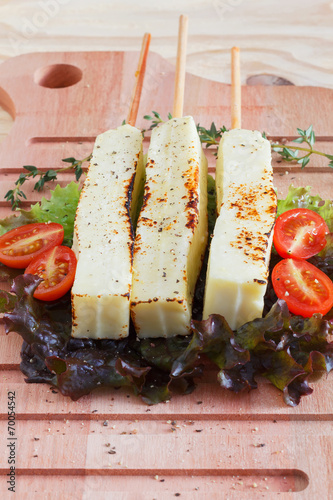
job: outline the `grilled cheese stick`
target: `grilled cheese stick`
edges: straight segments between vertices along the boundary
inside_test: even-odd
[[[73,313],[72,336],[78,337],[118,339],[128,336],[130,316],[130,296],[132,280],[132,259],[134,239],[131,219],[135,213],[137,200],[144,178],[144,169],[142,153],[142,135],[139,130],[129,125],[125,125],[113,130],[107,131],[97,137],[87,176],[80,198],[75,221],[73,249],[78,259],[76,274],[72,292],[72,305]]]
[[[155,129],[152,133],[147,162],[144,201],[138,222],[134,250],[133,275],[133,283],[131,299],[131,313],[138,337],[168,337],[176,335],[188,335],[190,328],[193,294],[205,250],[208,232],[207,199],[207,161],[203,153],[193,117],[174,118]]]
[[[271,144],[257,131],[235,129],[223,134],[219,147],[216,168],[217,209],[218,214],[210,249],[204,303],[203,319],[214,313],[224,316],[233,330],[249,321],[262,316],[264,296],[267,285],[268,271],[277,203],[276,196],[273,186],[273,173],[271,165]]]

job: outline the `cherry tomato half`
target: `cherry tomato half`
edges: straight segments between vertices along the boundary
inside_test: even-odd
[[[275,224],[273,240],[276,249],[281,257],[286,258],[307,259],[317,254],[325,247],[326,243],[325,235],[329,233],[328,226],[322,217],[314,211],[308,209],[296,208],[285,212],[278,217]]]
[[[40,276],[43,280],[36,289],[34,296],[37,300],[50,301],[55,300],[63,296],[71,287],[74,281],[77,260],[74,252],[69,248],[65,246],[55,246],[37,257],[32,261],[26,269],[24,274],[32,274]]]
[[[51,248],[62,243],[64,236],[64,230],[61,224],[55,223],[35,223],[18,227],[6,233],[0,237],[0,261],[9,267],[23,269],[27,267],[31,261],[39,255]]]
[[[320,313],[324,315],[333,307],[333,283],[327,275],[305,260],[288,259],[284,259],[275,266],[272,273],[272,282],[276,295],[287,303],[290,312],[305,317],[310,317],[315,313]]]

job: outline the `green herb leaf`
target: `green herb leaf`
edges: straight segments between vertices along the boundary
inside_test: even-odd
[[[314,155],[318,155],[323,156],[332,161],[333,156],[313,149],[316,140],[315,133],[311,124],[308,129],[304,130],[297,128],[298,135],[300,136],[295,139],[292,142],[300,144],[305,143],[310,147],[308,148],[304,147],[290,146],[292,145],[286,146],[276,143],[272,143],[271,146],[273,151],[281,155],[282,159],[285,161],[291,162],[295,161],[301,164],[302,170],[310,161],[310,156]],[[303,156],[299,157],[300,152],[306,152]],[[328,166],[333,167],[333,162],[330,162]]]
[[[310,194],[311,186],[295,188],[292,184],[289,188],[288,194],[284,200],[278,200],[277,217],[288,210],[296,208],[308,208],[315,211],[324,218],[331,232],[333,231],[333,201],[329,200],[325,201],[318,195],[314,196]]]
[[[38,170],[37,167],[28,165],[26,165],[22,167],[24,168],[24,169],[32,173],[33,178],[34,177],[38,174]]]
[[[148,115],[144,115],[144,119],[152,122],[148,130],[151,130],[159,125],[159,124],[164,122],[164,121],[161,116],[157,111],[152,111],[152,115],[154,116]],[[167,118],[168,120],[172,119],[172,117],[171,113],[168,113]],[[145,132],[145,131],[146,130],[142,131]]]
[[[219,141],[221,138],[223,133],[227,130],[225,126],[223,126],[218,129],[217,130],[216,126],[214,122],[212,122],[210,128],[208,129],[197,124],[197,129],[199,137],[202,143],[205,143],[207,148],[213,145],[218,145]]]
[[[63,162],[70,163],[72,164],[76,162],[77,161],[74,157],[70,157],[68,158],[62,159]]]
[[[76,180],[79,180],[83,173],[82,165],[91,159],[91,155],[90,155],[82,160],[78,160],[73,157],[63,159],[62,161],[71,165],[69,167],[61,168],[56,170],[52,169],[47,170],[45,173],[37,169],[37,167],[30,165],[23,166],[27,173],[21,172],[15,183],[16,187],[6,193],[5,198],[9,203],[10,201],[13,210],[19,207],[22,198],[26,199],[26,196],[20,188],[30,177],[34,178],[39,175],[38,181],[34,185],[34,190],[41,191],[47,182],[53,181],[57,179],[57,174],[72,169],[74,170]]]
[[[310,160],[309,156],[306,156],[299,160],[299,162],[300,162],[302,166],[301,167],[302,169],[308,164]]]

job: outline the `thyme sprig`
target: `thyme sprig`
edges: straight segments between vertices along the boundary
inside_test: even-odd
[[[22,167],[26,172],[21,173],[15,183],[15,187],[6,193],[5,198],[9,203],[10,201],[13,210],[19,207],[22,200],[27,198],[21,187],[28,179],[39,177],[39,178],[35,184],[33,189],[40,192],[44,187],[45,183],[56,180],[58,174],[66,171],[73,170],[77,181],[79,180],[83,173],[83,164],[91,159],[91,154],[85,158],[81,160],[71,157],[63,159],[62,161],[70,164],[70,166],[57,169],[51,169],[44,172],[40,170],[36,167],[31,165],[26,165]]]
[[[312,124],[307,129],[303,129],[297,128],[298,135],[300,136],[295,139],[292,142],[300,144],[305,143],[309,147],[302,147],[289,145],[287,146],[277,143],[271,143],[272,150],[276,152],[281,156],[284,161],[291,162],[295,161],[296,163],[301,164],[302,170],[310,161],[310,156],[314,154],[318,155],[323,156],[330,160],[328,166],[333,168],[333,155],[327,154],[323,152],[313,149],[314,144],[316,139]]]
[[[144,119],[152,122],[148,130],[151,130],[159,125],[159,124],[164,122],[164,121],[161,117],[160,113],[156,112],[157,111],[152,111],[152,115],[154,116],[148,115],[146,115],[143,117]],[[170,112],[169,112],[167,116],[168,121],[169,120],[172,119],[172,116]]]
[[[218,129],[217,129],[215,124],[213,121],[209,129],[207,129],[204,127],[200,126],[200,124],[197,125],[197,129],[199,137],[202,143],[205,143],[207,148],[213,145],[218,145],[220,138],[221,140],[222,134],[228,130],[224,125]]]

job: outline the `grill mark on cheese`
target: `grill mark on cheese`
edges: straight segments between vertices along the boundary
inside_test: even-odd
[[[193,233],[198,223],[199,211],[199,199],[196,187],[199,181],[199,163],[195,159],[191,159],[187,161],[191,167],[187,170],[185,174],[187,178],[185,184],[188,194],[188,201],[185,209],[187,218],[186,227],[191,229]]]
[[[260,204],[262,196],[269,195],[270,201],[268,207],[264,210],[268,214],[276,215],[276,195],[274,189],[261,191],[263,186],[259,185],[258,187],[249,189],[246,185],[242,184],[238,186],[234,183],[230,185],[230,192],[233,196],[223,205],[227,209],[236,209],[237,211],[235,215],[237,219],[248,221],[248,220],[262,222],[262,214],[260,211]],[[243,229],[240,226],[236,231],[238,235],[237,240],[229,242],[231,246],[240,250],[244,249],[244,254],[247,258],[243,261],[250,264],[251,259],[253,262],[262,260],[265,263],[268,241],[268,237],[270,236],[270,232],[261,235],[256,232]]]
[[[136,327],[138,336],[149,337],[148,329],[153,329],[152,336],[165,336],[189,333],[190,323],[190,310],[192,290],[186,291],[186,285],[190,279],[182,265],[187,266],[186,257],[194,244],[200,256],[196,258],[194,275],[201,266],[202,258],[200,247],[205,246],[205,236],[207,232],[203,223],[200,243],[194,242],[194,238],[198,238],[199,212],[207,203],[202,201],[206,194],[200,172],[205,170],[206,166],[202,158],[202,150],[193,119],[188,117],[184,119],[174,119],[154,130],[149,148],[146,172],[146,182],[143,205],[139,218],[134,250],[134,271],[131,304],[132,319]],[[173,314],[179,329],[172,327],[170,318]],[[156,320],[149,320],[152,315]],[[177,133],[176,128],[183,131]],[[178,283],[182,283],[181,289]],[[150,321],[151,326],[147,326]]]
[[[149,184],[148,186],[146,182],[144,189],[143,204],[142,202],[141,213],[145,209],[149,200],[151,196]],[[142,216],[139,216],[139,220],[140,218]],[[148,168],[148,163],[147,166]]]
[[[125,189],[126,197],[125,208],[127,212],[126,225],[129,225],[130,234],[130,238],[128,242],[128,246],[130,251],[131,267],[131,273],[132,271],[133,258],[134,248],[134,241],[135,235],[131,217],[131,207],[133,194],[133,190],[135,181],[136,173],[136,169],[139,161],[135,161],[133,166],[135,170],[130,178],[127,183],[125,181]]]
[[[131,215],[135,209],[135,205],[143,175],[142,148],[142,136],[139,129],[126,125],[115,130],[106,132],[97,137],[92,162],[88,170],[86,181],[82,190],[75,221],[74,249],[79,257],[77,273],[72,291],[73,335],[77,337],[110,338],[122,338],[128,336],[130,291],[131,291],[134,236]]]
[[[206,284],[204,311],[204,320],[209,314],[216,313],[225,316],[233,330],[244,323],[261,315],[263,306],[263,296],[267,284],[269,256],[272,238],[272,233],[276,211],[276,195],[272,184],[273,176],[270,161],[270,143],[262,138],[259,132],[235,129],[223,135],[220,145],[216,172],[217,208],[218,216],[211,245]]]
[[[263,191],[260,189],[264,186],[259,186],[256,188],[249,188],[245,185],[241,184],[240,187],[233,183],[234,184],[230,184],[230,191],[233,197],[229,201],[230,209],[237,209],[236,217],[245,220],[254,220],[261,221],[262,216],[258,208],[263,196],[269,195],[270,202],[265,211],[268,214],[276,214],[276,195],[274,189]]]

